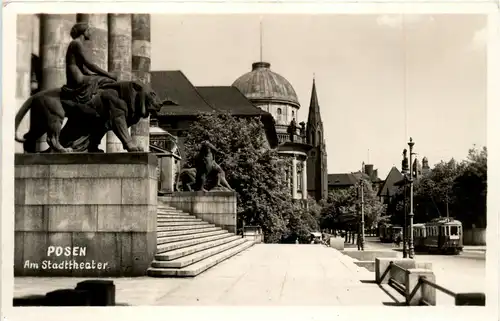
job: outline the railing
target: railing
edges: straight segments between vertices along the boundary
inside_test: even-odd
[[[456,293],[433,282],[422,275],[418,276],[417,283],[413,282],[413,289],[410,279],[411,271],[391,261],[379,280],[384,280],[389,273],[388,285],[406,298],[405,299],[407,305],[424,305],[431,306],[436,305],[436,289],[454,298],[456,306],[462,306],[466,305],[473,306],[485,306],[485,293]],[[431,271],[425,270],[420,271],[424,273],[428,273]]]
[[[281,144],[287,142],[292,142],[291,138],[290,136],[292,135],[285,133],[277,133],[278,138],[278,142]],[[305,137],[295,134],[293,136],[293,142],[296,143],[306,143],[306,141]]]
[[[408,271],[402,267],[392,262],[391,262],[388,268],[389,272],[394,275],[390,277],[389,281],[389,285],[402,295],[406,297],[407,297],[406,292],[405,284],[405,280],[408,274]]]
[[[484,293],[456,293],[445,288],[435,283],[428,280],[424,277],[420,277],[417,284],[412,292],[412,297],[420,287],[428,286],[440,291],[454,298],[456,306],[463,306],[467,305],[472,306],[485,306],[486,298]],[[431,305],[424,297],[419,301],[423,305]]]

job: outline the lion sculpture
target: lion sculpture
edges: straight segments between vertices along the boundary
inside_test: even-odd
[[[222,169],[219,164],[216,163],[213,156],[213,152],[222,153],[218,150],[208,141],[203,141],[200,150],[196,158],[196,168],[184,168],[178,173],[175,188],[178,191],[182,190],[187,191],[201,191],[206,192],[213,189],[234,191],[233,190],[225,178],[225,173]],[[213,178],[213,181],[208,181],[209,178]]]
[[[157,98],[155,93],[149,87],[135,81],[121,81],[102,86],[92,98],[88,105],[93,107],[95,113],[89,113],[83,108],[79,108],[73,104],[68,104],[61,100],[60,96],[61,92],[60,88],[46,90],[33,95],[22,105],[15,118],[16,141],[23,143],[24,151],[30,153],[35,153],[36,142],[42,135],[47,134],[47,142],[53,152],[66,153],[76,151],[103,152],[97,148],[106,131],[112,130],[123,144],[124,149],[130,152],[143,150],[133,143],[128,127],[137,124],[141,118],[145,118],[152,114],[156,114],[163,104]],[[31,111],[30,128],[23,138],[18,137],[17,130],[22,120],[29,110]],[[63,121],[66,116],[68,120],[63,129]]]

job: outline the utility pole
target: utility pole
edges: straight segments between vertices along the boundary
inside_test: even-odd
[[[447,194],[446,197],[446,210],[447,218],[449,221],[449,203],[448,196]],[[448,190],[447,193],[448,194]]]
[[[365,235],[364,231],[365,227],[364,214],[364,181],[362,177],[361,180],[361,250],[364,251]]]
[[[406,156],[407,150],[404,148],[403,153],[402,169],[403,179],[403,221],[404,219],[403,226],[403,258],[407,258],[408,254],[408,248],[407,246],[408,242],[407,213],[407,186],[408,182],[407,180],[409,168],[408,164],[408,160]]]
[[[410,174],[409,178],[410,182],[410,211],[409,216],[410,220],[409,251],[409,258],[413,259],[414,257],[414,249],[413,228],[413,215],[414,217],[413,208],[413,169],[414,168],[410,167]],[[408,144],[409,148],[410,166],[413,166],[412,160],[414,143],[411,137],[410,136],[410,140]]]
[[[406,202],[407,196],[407,183],[406,179],[407,179],[406,173],[404,173],[403,198],[403,212],[404,216],[403,231],[403,258],[407,258],[408,254],[408,249],[407,247],[408,239],[407,216],[407,200]]]

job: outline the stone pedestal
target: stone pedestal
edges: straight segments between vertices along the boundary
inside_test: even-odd
[[[146,275],[146,271],[153,259],[156,249],[157,181],[156,173],[157,157],[147,153],[135,153],[91,154],[15,154],[15,258],[14,271],[16,276],[71,276],[75,277],[132,276]]]
[[[264,239],[262,230],[260,226],[244,226],[243,229],[243,237],[250,240],[254,241],[256,243],[260,243],[264,242],[263,237]]]
[[[169,193],[174,192],[174,188],[176,176],[180,169],[180,156],[176,155],[172,153],[166,153],[164,154],[158,154],[160,174],[159,183],[160,184],[159,189],[160,194]]]
[[[225,191],[210,191],[208,192],[175,192],[169,195],[163,196],[159,198],[161,202],[194,215],[198,218],[222,228],[232,233],[236,233],[237,223],[237,197],[235,192]]]

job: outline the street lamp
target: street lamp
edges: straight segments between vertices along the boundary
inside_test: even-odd
[[[410,190],[410,210],[409,214],[410,224],[409,247],[409,258],[413,259],[414,257],[414,250],[413,229],[413,215],[414,217],[413,208],[413,167],[412,169],[413,164],[412,160],[414,143],[411,137],[408,143],[409,148],[410,166],[409,176]]]
[[[365,227],[364,214],[364,180],[362,176],[360,184],[361,192],[361,250],[364,251],[365,236],[364,231]]]
[[[407,258],[408,254],[408,249],[407,245],[408,241],[407,216],[407,180],[409,168],[407,154],[407,149],[403,150],[402,170],[403,178],[402,182],[403,190],[403,258]]]

